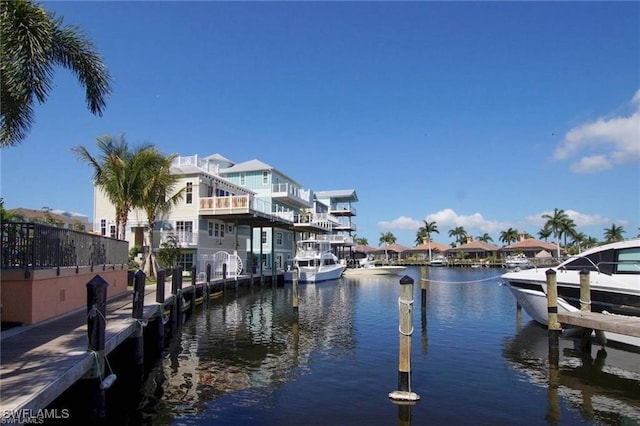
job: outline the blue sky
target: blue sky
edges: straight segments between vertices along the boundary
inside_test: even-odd
[[[210,155],[217,152],[236,162],[259,158],[312,190],[355,189],[359,197],[356,234],[377,247],[382,232],[393,232],[400,244],[412,246],[422,220],[436,221],[439,231],[434,240],[449,245],[448,230],[462,225],[473,237],[487,232],[499,246],[499,234],[510,227],[536,235],[545,221],[540,216],[559,207],[573,218],[581,232],[602,240],[603,230],[614,224],[625,227],[627,239],[640,233],[640,2],[54,2],[40,4],[80,28],[94,41],[113,77],[113,92],[103,117],[91,116],[85,105],[83,89],[68,70],[56,69],[53,89],[46,103],[37,107],[34,127],[20,146],[1,149],[1,191],[7,208],[54,208],[93,216],[91,170],[72,155],[70,148],[82,144],[95,153],[95,136],[124,133],[132,146],[149,141],[166,153]]]

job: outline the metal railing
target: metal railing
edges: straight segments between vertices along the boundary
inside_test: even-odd
[[[1,269],[43,269],[47,268],[85,266],[105,264],[128,264],[128,242],[68,229],[60,228],[43,224],[24,222],[4,222],[1,227]]]

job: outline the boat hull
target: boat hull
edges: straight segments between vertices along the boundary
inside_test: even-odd
[[[346,276],[356,276],[379,275],[397,275],[403,273],[407,268],[403,266],[375,266],[373,267],[349,268],[345,269],[344,274]]]
[[[541,281],[541,277],[534,278],[533,273],[527,274],[526,271],[503,274],[503,280],[510,290],[516,300],[529,316],[537,322],[546,326],[548,322],[547,290],[546,281]],[[557,281],[558,295],[557,303],[558,313],[579,312],[579,294],[580,288],[578,271],[558,272],[559,280]],[[616,297],[611,290],[592,284],[592,309],[595,313],[604,311],[615,313],[616,306],[605,301]],[[640,347],[640,338],[616,333],[606,332],[607,339],[613,341],[633,346]],[[538,275],[544,275],[544,271],[538,271]],[[619,294],[616,295],[621,298],[626,297]]]
[[[342,275],[346,267],[345,265],[336,264],[330,267],[324,267],[319,269],[313,268],[304,268],[302,267],[298,269],[298,283],[314,283],[339,279]],[[293,282],[293,272],[288,270],[285,274],[285,282]]]

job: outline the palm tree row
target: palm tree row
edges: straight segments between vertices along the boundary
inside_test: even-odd
[[[153,231],[156,220],[171,209],[183,196],[184,188],[174,193],[174,188],[180,176],[171,173],[170,167],[175,155],[164,156],[152,144],[145,144],[131,149],[123,134],[117,138],[107,135],[96,139],[99,156],[94,156],[83,146],[76,146],[72,150],[80,160],[91,166],[93,170],[93,182],[105,195],[115,208],[116,238],[125,239],[128,216],[132,209],[140,208],[145,212],[148,224],[147,244],[150,249],[144,259],[144,270],[148,277],[155,277],[156,266],[153,251]]]
[[[546,219],[546,223],[538,233],[540,239],[547,241],[549,237],[553,236],[558,249],[557,256],[560,256],[560,247],[564,246],[567,250],[571,249],[578,252],[587,247],[593,247],[599,243],[596,239],[577,231],[575,222],[567,216],[564,210],[555,208],[553,214],[543,214],[541,218]],[[425,226],[420,227],[416,233],[416,245],[421,244],[424,240],[431,241],[431,232],[439,233],[436,223],[424,221]],[[604,228],[604,242],[608,243],[623,240],[623,235],[626,231],[620,226],[614,224],[609,228]],[[467,242],[468,234],[462,225],[448,231],[448,235],[455,238],[451,245],[455,247]],[[501,232],[499,239],[504,245],[509,245],[519,241],[521,232],[513,228],[509,228]],[[494,241],[486,232],[475,240],[487,242]],[[532,238],[531,234],[525,233],[526,238]]]

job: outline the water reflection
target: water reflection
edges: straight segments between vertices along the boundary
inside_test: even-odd
[[[503,353],[513,369],[522,374],[522,379],[548,389],[548,402],[547,419],[554,423],[560,421],[560,400],[566,401],[579,410],[584,419],[611,424],[634,424],[640,421],[640,355],[611,348],[593,350],[595,356],[588,352],[580,352],[578,340],[560,338],[560,355],[558,368],[550,367],[548,361],[549,351],[547,330],[532,321],[523,326],[513,338],[506,338]]]
[[[230,394],[234,395],[234,405],[252,405],[258,400],[265,400],[277,387],[308,371],[311,355],[319,351],[332,356],[348,357],[354,346],[353,329],[354,288],[337,281],[301,286],[299,293],[301,308],[297,316],[293,313],[290,288],[259,289],[239,297],[226,297],[213,301],[207,309],[201,309],[185,325],[169,350],[168,357],[160,362],[151,373],[146,388],[146,411],[185,417],[198,417],[207,411],[206,419],[218,417],[210,409],[223,410],[222,406],[212,407],[210,403]]]

